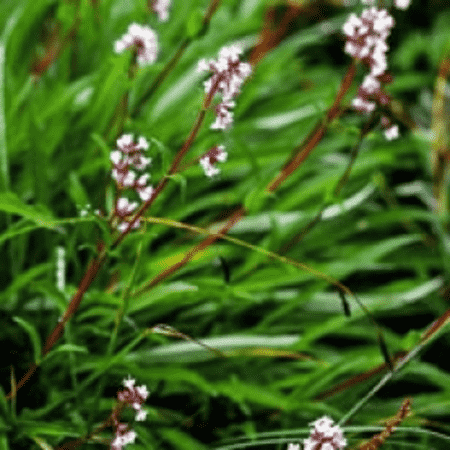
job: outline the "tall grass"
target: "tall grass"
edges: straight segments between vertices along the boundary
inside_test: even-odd
[[[367,70],[362,62],[345,55],[342,27],[351,12],[360,13],[364,5],[330,1],[188,0],[172,3],[167,22],[159,21],[149,0],[6,0],[0,3],[0,150],[1,340],[4,344],[0,399],[0,449],[111,448],[119,419],[136,431],[135,449],[280,449],[309,437],[311,422],[328,415],[342,428],[349,448],[446,449],[450,444],[450,386],[447,325],[449,318],[448,94],[450,9],[442,2],[413,3],[407,11],[391,9],[396,23],[389,38],[390,102],[369,115],[358,114],[351,106]],[[124,133],[147,139],[153,194],[125,219],[129,225],[119,231],[116,204],[120,191],[111,176],[111,153]],[[205,92],[203,83],[210,75],[196,71],[200,59],[216,59],[221,48],[238,44],[252,69],[235,101],[233,126],[214,131],[216,97]],[[149,26],[158,34],[159,52],[155,63],[140,67],[132,50],[114,53],[114,45],[132,22]],[[135,421],[130,407],[123,381],[130,377],[150,391],[142,407],[147,413],[146,421]],[[200,161],[210,149],[220,145],[229,153],[217,176],[206,177]],[[382,114],[399,126],[400,138],[388,141],[379,122]]]

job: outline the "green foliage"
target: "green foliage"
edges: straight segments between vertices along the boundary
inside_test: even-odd
[[[445,449],[449,446],[450,382],[447,348],[449,257],[449,204],[435,201],[438,172],[435,165],[433,96],[440,64],[449,48],[450,10],[432,3],[414,4],[406,11],[393,10],[397,24],[388,58],[395,81],[385,87],[394,98],[391,114],[401,123],[401,138],[387,142],[378,126],[360,138],[367,119],[350,110],[350,103],[367,70],[359,64],[355,79],[341,106],[341,115],[328,124],[323,119],[334,101],[350,61],[343,51],[341,27],[350,10],[337,1],[292,1],[289,8],[300,9],[279,40],[268,40],[274,48],[260,48],[261,58],[236,100],[233,127],[225,132],[210,130],[214,114],[211,108],[185,157],[143,218],[141,227],[116,244],[117,233],[109,222],[118,193],[111,177],[110,152],[123,132],[148,139],[151,181],[155,187],[166,175],[201,110],[207,76],[196,71],[199,58],[215,58],[222,46],[239,43],[248,61],[269,29],[277,30],[288,7],[286,1],[222,0],[205,28],[204,21],[208,0],[173,1],[168,22],[159,22],[145,0],[5,0],[0,5],[0,311],[3,320],[0,339],[4,346],[0,393],[0,449],[54,449],[79,438],[86,449],[108,448],[113,435],[110,424],[101,428],[110,415],[122,380],[129,375],[149,388],[147,421],[133,424],[138,439],[129,449],[194,449],[283,448],[308,436],[308,424],[326,413],[339,422],[387,372],[385,365],[422,343],[427,346],[359,409],[344,431],[351,447],[383,430],[378,425],[396,414],[405,396],[413,397],[412,412],[382,448]],[[114,44],[132,22],[150,25],[157,33],[161,51],[155,64],[133,70],[133,53],[114,54]],[[275,190],[267,188],[304,145],[313,128],[327,126],[321,138],[306,157]],[[197,161],[214,145],[224,145],[229,155],[218,177],[208,179]],[[49,336],[70,310],[61,339],[46,352]],[[217,235],[239,205],[246,211],[225,236]],[[71,300],[85,283],[90,285],[76,311],[70,311]],[[86,269],[97,254],[102,256],[102,267],[91,279]],[[13,396],[16,387],[33,362],[40,368]],[[66,275],[64,288],[57,287],[58,263]],[[424,339],[433,321],[443,332]],[[63,263],[54,256],[58,245],[66,249]],[[216,238],[210,245],[192,250],[208,236]],[[78,214],[88,203],[92,207],[85,218]],[[276,24],[266,25],[271,7]],[[448,173],[441,180],[448,192]]]

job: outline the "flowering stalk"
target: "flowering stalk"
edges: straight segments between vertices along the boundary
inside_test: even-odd
[[[119,392],[117,397],[120,403],[118,407],[114,409],[111,415],[111,421],[115,432],[115,436],[111,443],[110,450],[121,450],[126,445],[135,441],[136,435],[135,431],[131,429],[129,425],[120,422],[120,414],[122,411],[124,406],[131,406],[136,412],[135,421],[145,421],[147,414],[142,408],[142,405],[148,397],[149,393],[145,385],[135,387],[135,379],[129,377],[123,380],[123,383],[126,388],[125,390]]]
[[[386,41],[395,23],[393,17],[384,9],[372,6],[363,10],[360,17],[352,13],[342,28],[346,37],[345,52],[357,60],[361,61],[369,70],[358,90],[358,94],[352,101],[353,106],[360,114],[370,114],[378,107],[385,107],[391,102],[391,97],[383,89],[383,85],[392,82],[393,78],[391,74],[387,72],[387,62],[386,53],[389,47]],[[380,124],[385,130],[385,137],[389,140],[396,139],[399,135],[398,125],[392,124],[391,119],[383,114]],[[409,6],[409,0],[395,0],[396,8],[405,9]],[[361,0],[365,5],[373,5],[375,0]]]
[[[117,397],[118,403],[114,408],[107,420],[106,420],[86,437],[67,442],[55,450],[66,450],[78,448],[89,439],[95,436],[107,427],[112,427],[114,431],[114,437],[110,443],[110,450],[122,450],[124,446],[130,443],[134,443],[137,436],[136,432],[127,424],[120,421],[121,414],[127,406],[135,410],[135,421],[144,421],[148,413],[142,407],[149,395],[148,388],[144,385],[135,387],[135,379],[128,377],[122,381],[126,389],[118,392]]]

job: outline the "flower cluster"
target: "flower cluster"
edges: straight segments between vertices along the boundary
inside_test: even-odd
[[[383,90],[382,85],[391,82],[393,78],[390,74],[386,72],[387,66],[386,52],[389,48],[386,41],[395,23],[393,19],[385,9],[380,9],[372,6],[363,10],[360,17],[352,12],[343,27],[343,31],[346,36],[345,52],[351,56],[362,61],[370,70],[358,90],[358,94],[353,100],[352,105],[357,111],[367,114],[373,112],[377,106],[387,106],[392,98]],[[392,124],[388,117],[383,117],[381,124],[386,129],[385,133],[386,139],[393,139],[398,137],[398,126]],[[409,0],[396,0],[396,6],[405,10],[409,5]],[[376,0],[362,0],[363,4],[373,5]]]
[[[347,444],[347,440],[343,437],[343,433],[341,429],[338,425],[333,425],[333,420],[327,416],[324,416],[311,424],[313,426],[309,438],[304,440],[304,450],[337,450],[345,448]],[[300,450],[300,444],[296,444],[290,443],[287,450]]]
[[[240,89],[244,81],[251,74],[251,68],[250,64],[240,61],[240,56],[243,50],[238,46],[234,45],[229,47],[223,47],[220,51],[217,61],[212,59],[208,61],[205,59],[201,59],[198,64],[198,71],[201,72],[205,71],[214,73],[211,77],[203,83],[209,103],[217,92],[223,99],[215,106],[215,122],[211,125],[211,129],[227,130],[233,123],[233,114],[231,110],[235,105],[234,98],[240,93]],[[212,177],[219,173],[219,169],[213,165],[217,162],[224,162],[227,158],[227,153],[224,149],[223,145],[213,147],[200,159],[200,163],[208,177]]]
[[[217,61],[211,59],[207,62],[204,58],[198,62],[198,72],[208,71],[213,72],[212,77],[204,82],[205,91],[208,95],[213,96],[217,93],[220,93],[223,101],[216,106],[216,120],[211,127],[213,129],[227,129],[233,122],[232,113],[228,110],[236,105],[232,99],[239,94],[240,88],[244,81],[251,74],[251,66],[247,63],[241,62],[239,55],[243,52],[239,46],[222,47],[219,53],[219,57]]]
[[[158,53],[158,41],[156,33],[149,27],[144,25],[144,26],[134,23],[128,26],[128,32],[122,36],[119,40],[115,41],[114,48],[116,53],[122,53],[127,49],[132,47],[136,53],[137,57],[137,61],[139,65],[146,65],[154,63],[156,61]]]
[[[200,163],[204,169],[205,173],[208,177],[212,177],[219,173],[219,169],[213,165],[217,162],[222,162],[226,161],[228,155],[223,145],[219,145],[214,147],[207,152],[206,155],[200,158]]]
[[[118,399],[121,404],[130,406],[137,412],[135,419],[137,421],[145,421],[147,413],[142,408],[143,404],[148,397],[149,393],[145,385],[135,387],[135,380],[130,377],[122,381],[126,389],[118,393]],[[130,429],[128,424],[124,423],[120,423],[118,415],[121,408],[117,408],[112,415],[112,422],[115,429],[115,436],[111,443],[110,450],[121,450],[126,445],[134,442],[136,438],[136,434],[134,430]]]
[[[167,21],[169,17],[169,14],[168,10],[171,4],[171,0],[153,0],[152,4],[152,8],[154,12],[158,15],[158,19],[163,22]]]
[[[337,425],[333,426],[333,420],[327,416],[325,416],[310,424],[314,427],[310,434],[310,437],[304,440],[305,450],[332,450],[343,449],[347,444],[347,442],[343,435],[341,428]]]
[[[111,152],[110,157],[113,165],[112,176],[117,183],[119,192],[121,192],[125,189],[133,189],[144,202],[150,199],[154,191],[153,187],[147,184],[150,177],[148,173],[142,174],[138,174],[136,170],[141,171],[147,168],[151,162],[151,158],[144,157],[141,151],[145,151],[150,147],[145,138],[140,137],[137,143],[135,143],[131,134],[125,134],[117,140],[117,145],[118,149]],[[115,209],[115,215],[123,221],[118,225],[118,229],[123,232],[127,228],[128,223],[122,219],[131,214],[138,207],[138,202],[131,202],[125,197],[119,196]],[[134,223],[133,228],[139,227],[139,220]]]

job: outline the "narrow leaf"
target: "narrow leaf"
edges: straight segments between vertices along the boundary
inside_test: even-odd
[[[219,260],[223,271],[225,284],[229,284],[230,278],[230,271],[229,266],[226,260],[221,256],[219,256]]]
[[[36,329],[32,324],[25,320],[17,316],[12,318],[17,324],[21,326],[28,335],[32,343],[33,351],[35,362],[39,364],[39,362],[41,355],[41,350],[42,346],[40,337]]]
[[[392,360],[388,351],[387,345],[382,334],[380,330],[378,330],[378,340],[381,352],[385,361],[389,368],[391,372],[393,371],[393,367]]]
[[[350,305],[348,301],[345,296],[344,292],[343,292],[340,290],[338,290],[338,294],[341,299],[345,315],[348,317],[351,317],[351,312]]]

